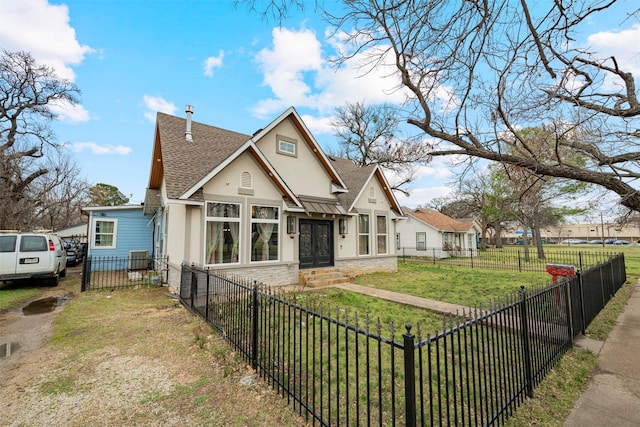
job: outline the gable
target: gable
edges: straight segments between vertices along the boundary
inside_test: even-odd
[[[218,165],[231,155],[251,137],[246,135],[195,122],[191,125],[192,141],[185,140],[186,119],[180,118],[158,112],[156,126],[156,136],[154,142],[154,155],[150,177],[150,188],[159,190],[161,179],[165,182],[167,198],[177,199]],[[161,172],[162,179],[158,178]]]
[[[230,163],[203,186],[202,189],[205,196],[214,194],[228,196],[245,196],[256,197],[275,200],[281,200],[283,195],[281,191],[269,175],[257,161],[255,157],[249,152],[244,152]]]
[[[255,144],[273,166],[280,176],[296,195],[303,195],[326,198],[335,197],[333,187],[344,187],[337,173],[325,164],[326,158],[319,148],[305,133],[301,132],[293,119],[287,118],[263,133],[256,139]],[[294,147],[294,153],[282,150],[281,141],[288,147]]]

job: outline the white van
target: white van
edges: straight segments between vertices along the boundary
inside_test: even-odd
[[[60,277],[66,276],[66,254],[63,243],[57,235],[42,233],[0,233],[0,281],[27,279],[45,279],[49,285],[57,286]]]

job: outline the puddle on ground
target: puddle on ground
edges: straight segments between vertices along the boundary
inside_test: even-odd
[[[42,314],[51,312],[58,306],[65,302],[68,299],[65,297],[58,297],[54,296],[41,299],[34,301],[23,307],[22,311],[24,315],[29,315]]]
[[[0,358],[6,358],[10,356],[18,351],[20,347],[20,344],[16,342],[8,342],[10,343],[6,343],[0,344]]]

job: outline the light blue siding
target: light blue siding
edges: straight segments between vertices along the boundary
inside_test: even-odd
[[[96,257],[129,257],[130,251],[148,250],[149,256],[153,256],[153,238],[154,228],[153,215],[144,215],[142,207],[139,209],[109,209],[102,211],[92,211],[90,227],[89,246],[89,255]],[[115,248],[106,248],[92,247],[95,240],[95,220],[108,220],[113,219],[117,220],[115,240]]]

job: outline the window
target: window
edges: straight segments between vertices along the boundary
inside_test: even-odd
[[[9,252],[14,252],[16,247],[17,236],[13,235],[6,235],[4,236],[0,235],[0,252],[6,253]]]
[[[206,211],[205,264],[214,264],[235,263],[239,263],[240,235],[239,237],[240,221],[240,205],[234,203],[206,202]]]
[[[113,219],[96,219],[94,222],[94,238],[92,244],[94,248],[105,249],[114,249],[116,246],[116,242],[117,220]]]
[[[424,232],[417,232],[416,235],[416,250],[421,251],[426,251],[426,233]]]
[[[401,249],[401,240],[400,233],[396,233],[396,249],[399,250]]]
[[[377,215],[376,218],[377,247],[377,254],[387,254],[387,217],[383,215]]]
[[[370,219],[368,214],[360,214],[358,224],[358,251],[359,255],[370,255]]]
[[[279,240],[279,208],[267,206],[253,205],[251,211],[251,261],[277,261],[279,258],[278,244]]]
[[[20,241],[20,252],[44,252],[49,250],[48,241],[44,236],[31,236],[23,235]]]
[[[297,156],[297,141],[294,139],[279,135],[277,135],[277,152],[280,154],[288,155],[293,157]]]

